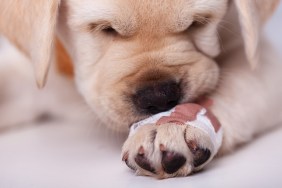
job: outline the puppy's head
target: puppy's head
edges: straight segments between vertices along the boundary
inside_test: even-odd
[[[218,82],[219,70],[217,63],[212,59],[220,53],[217,31],[217,27],[228,8],[228,0],[102,0],[63,0],[58,10],[59,2],[54,0],[38,3],[36,0],[33,13],[40,16],[27,15],[27,24],[33,25],[36,35],[29,36],[32,42],[11,37],[36,63],[39,84],[43,84],[48,66],[51,46],[51,42],[58,12],[57,33],[73,61],[76,79],[79,90],[93,109],[107,124],[116,129],[125,129],[132,123],[153,114],[167,110],[180,103],[191,101],[215,88]],[[251,63],[255,61],[258,26],[254,28],[252,24],[260,25],[259,20],[263,20],[268,14],[260,18],[260,6],[253,1],[236,0],[243,29],[243,34],[248,45],[246,51]],[[18,2],[19,6],[17,10],[26,8],[27,4]],[[257,12],[258,19],[248,12]],[[267,9],[262,12],[272,12],[271,7]],[[20,16],[15,16],[14,20],[20,20]],[[17,14],[10,9],[11,15]],[[274,5],[276,1],[268,4]],[[257,22],[251,22],[253,18]]]

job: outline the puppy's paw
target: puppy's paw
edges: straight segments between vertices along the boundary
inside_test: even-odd
[[[134,134],[130,135],[124,144],[122,150],[123,161],[127,164],[127,166],[136,171],[137,175],[142,175],[151,176],[162,179],[178,176],[186,176],[195,171],[197,171],[204,167],[214,156],[218,150],[212,141],[212,139],[208,133],[198,128],[191,126],[174,124],[173,122],[160,125],[150,124],[139,128]]]

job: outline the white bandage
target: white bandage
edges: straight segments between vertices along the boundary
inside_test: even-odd
[[[130,128],[129,136],[130,136],[136,133],[139,128],[143,126],[154,124],[156,124],[159,119],[165,116],[169,116],[174,112],[175,108],[172,109],[168,111],[159,113],[149,117],[146,119],[140,121],[133,124]]]
[[[221,126],[217,132],[216,131],[210,120],[206,115],[206,109],[203,108],[197,115],[197,116],[196,120],[192,121],[187,121],[185,124],[188,126],[192,126],[196,128],[200,129],[206,133],[207,134],[208,134],[214,147],[215,154],[218,151],[222,143],[222,139],[223,135]]]
[[[214,148],[213,153],[216,154],[220,147],[222,142],[223,132],[221,127],[216,131],[211,121],[206,115],[207,110],[204,107],[202,110],[198,112],[195,120],[193,121],[188,121],[184,123],[184,124],[188,126],[192,126],[201,130],[207,134],[208,134],[210,138]],[[169,111],[160,113],[152,116],[148,118],[133,124],[130,129],[129,137],[133,135],[137,132],[140,127],[145,126],[149,126],[153,124],[156,124],[159,119],[163,117],[168,116],[169,117],[175,110],[175,108],[174,108],[170,110]]]

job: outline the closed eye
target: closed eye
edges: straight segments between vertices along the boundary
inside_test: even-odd
[[[115,35],[119,33],[113,28],[114,27],[109,26],[104,28],[101,30],[104,34],[111,35]]]
[[[194,15],[194,19],[193,21],[185,31],[190,31],[192,29],[198,29],[203,27],[207,25],[212,22],[212,16],[210,15],[196,15],[195,17]]]
[[[92,23],[88,24],[88,29],[89,31],[94,33],[101,32],[106,35],[115,35],[119,34],[116,29],[113,28],[110,23],[106,22],[100,22],[96,23]]]

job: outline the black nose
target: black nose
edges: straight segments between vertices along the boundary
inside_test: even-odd
[[[164,82],[156,82],[139,89],[133,97],[133,101],[136,107],[140,112],[148,114],[155,114],[161,112],[166,111],[172,108],[177,105],[181,97],[181,92],[179,84],[174,81],[166,81]]]

